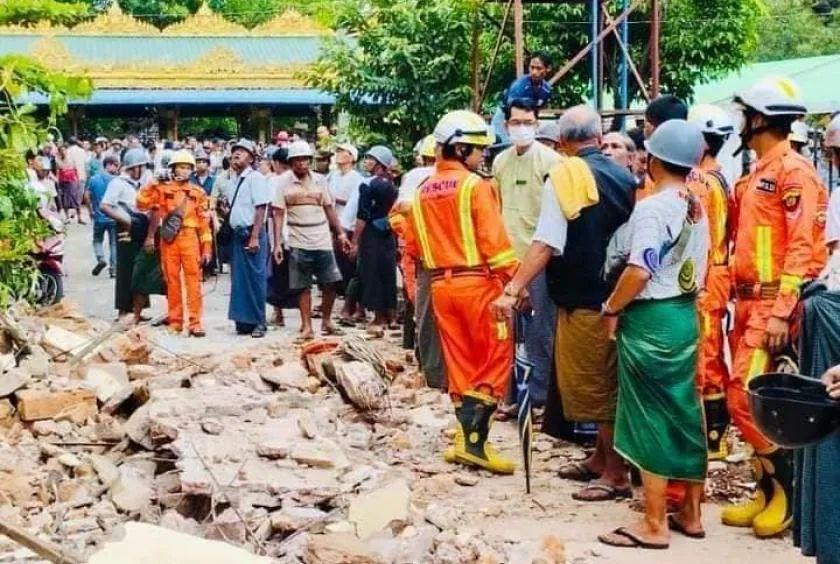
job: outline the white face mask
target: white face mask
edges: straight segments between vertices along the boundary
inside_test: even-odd
[[[536,131],[535,127],[523,125],[511,127],[508,130],[511,141],[518,147],[525,147],[530,145],[535,141]]]

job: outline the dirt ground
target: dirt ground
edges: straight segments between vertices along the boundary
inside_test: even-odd
[[[425,532],[422,515],[438,526],[428,560],[419,556],[417,561],[444,562],[472,561],[541,562],[562,561],[541,556],[539,547],[558,542],[569,563],[680,564],[732,563],[791,564],[810,562],[792,546],[790,538],[757,540],[748,530],[723,527],[719,519],[720,507],[712,503],[704,505],[704,522],[708,535],[702,542],[674,535],[669,551],[648,551],[610,548],[596,542],[596,536],[637,517],[628,502],[580,503],[570,497],[578,485],[555,477],[556,470],[566,459],[583,456],[579,448],[537,436],[531,497],[525,494],[522,472],[505,478],[450,466],[440,461],[440,453],[447,443],[445,430],[454,422],[446,398],[427,390],[402,389],[394,395],[393,419],[409,423],[401,425],[377,424],[372,427],[374,438],[366,449],[353,451],[351,465],[377,468],[378,472],[394,474],[407,483],[411,491],[412,521],[419,540]],[[179,355],[231,355],[248,350],[268,349],[295,358],[291,343],[298,325],[297,312],[288,311],[286,329],[273,328],[263,342],[236,336],[226,318],[229,287],[227,274],[205,284],[205,316],[208,338],[201,340],[169,335],[163,327],[151,332],[155,344]],[[113,285],[106,272],[94,279],[89,273],[93,263],[90,247],[90,226],[69,226],[66,287],[68,299],[77,302],[88,317],[112,321]],[[340,429],[342,420],[353,426],[357,421],[344,409],[338,421],[325,410],[342,404],[331,390],[323,388],[317,401],[298,403],[314,417],[320,433],[322,416]],[[496,424],[492,439],[510,456],[517,458],[517,435],[513,424]],[[386,561],[394,539],[377,537],[365,542]],[[392,336],[387,345],[377,346],[399,357],[397,338]],[[163,299],[154,299],[153,314],[163,313]],[[274,401],[287,401],[282,392],[273,391]],[[313,480],[316,473],[294,475]],[[0,557],[0,562],[15,561]]]

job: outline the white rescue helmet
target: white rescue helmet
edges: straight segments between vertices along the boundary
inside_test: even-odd
[[[798,120],[791,123],[791,130],[787,140],[798,143],[807,144],[809,140],[809,127],[804,121]]]
[[[300,140],[292,143],[288,146],[288,150],[287,159],[299,158],[303,157],[308,158],[312,158],[314,155],[312,148],[308,142]]]
[[[688,115],[688,121],[697,125],[702,133],[722,136],[727,137],[735,132],[735,121],[732,115],[724,109],[718,106],[711,104],[698,104],[691,108]]]
[[[806,114],[807,110],[801,99],[801,93],[797,84],[789,78],[782,76],[771,76],[763,79],[749,88],[735,95],[734,102],[738,103],[766,116],[780,116],[784,115],[801,116]]]
[[[433,134],[436,142],[444,145],[465,144],[483,147],[489,146],[495,141],[495,137],[491,129],[481,116],[473,112],[465,110],[456,110],[446,114],[440,119],[435,128]]]
[[[839,113],[833,117],[833,118],[826,128],[825,133],[824,146],[828,148],[835,148],[840,149],[840,113]]]

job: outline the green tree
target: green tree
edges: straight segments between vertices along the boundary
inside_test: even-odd
[[[2,56],[0,60],[0,308],[4,308],[14,299],[30,297],[37,270],[29,256],[33,242],[45,234],[45,224],[37,212],[38,198],[29,187],[23,157],[24,152],[35,149],[46,137],[48,127],[54,125],[56,117],[67,110],[67,98],[88,96],[92,88],[89,79],[51,72],[29,58],[21,56]],[[46,122],[36,116],[36,107],[30,104],[20,105],[19,100],[30,93],[42,93],[50,99]]]
[[[32,25],[41,21],[49,21],[55,24],[71,26],[89,17],[91,11],[86,3],[82,1],[76,2],[70,2],[55,0],[4,0],[0,4],[0,24]]]
[[[387,141],[405,155],[415,141],[430,131],[443,111],[465,107],[470,101],[469,66],[472,6],[468,1],[450,0],[373,0],[369,3],[349,2],[342,4],[337,14],[337,26],[354,37],[342,34],[327,43],[319,59],[304,76],[307,84],[327,90],[337,97],[337,109],[349,113],[354,132],[368,141]]]
[[[766,11],[759,23],[759,36],[758,47],[755,57],[757,61],[770,61],[790,58],[834,54],[840,52],[840,2],[814,2],[810,0],[765,0]]]

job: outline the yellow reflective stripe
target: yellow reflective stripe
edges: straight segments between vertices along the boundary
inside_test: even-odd
[[[474,227],[472,217],[472,208],[471,201],[474,188],[480,178],[476,174],[471,174],[463,183],[459,190],[458,199],[458,205],[460,221],[460,226],[465,258],[467,267],[471,267],[479,265],[480,258],[476,241]]]
[[[764,283],[769,282],[773,282],[772,261],[772,231],[770,226],[758,226],[756,229],[756,266],[760,283]]]
[[[703,334],[706,336],[711,335],[712,331],[711,320],[711,316],[705,314],[701,314],[703,322]]]
[[[508,339],[508,323],[505,321],[500,321],[496,323],[497,339],[500,341],[504,341]]]
[[[769,362],[769,353],[763,349],[754,349],[751,354],[749,369],[745,379],[744,386],[746,387],[750,380],[755,377],[766,372]]]
[[[725,196],[722,195],[721,190],[717,189],[712,189],[711,194],[712,206],[714,217],[710,220],[718,225],[711,231],[716,239],[711,241],[713,253],[713,264],[719,265],[725,264],[727,257],[726,232],[726,225],[727,221]]]
[[[414,220],[416,233],[420,244],[422,255],[421,259],[425,268],[430,269],[435,268],[434,260],[431,252],[425,220],[423,214],[420,200],[421,190],[419,189],[415,191],[414,201],[411,210]]]
[[[488,260],[488,264],[492,270],[493,269],[508,265],[516,260],[516,254],[513,249],[509,249],[509,250],[501,252],[496,255]]]
[[[800,288],[804,281],[802,277],[794,275],[782,274],[780,277],[780,293],[787,294],[799,293]]]

